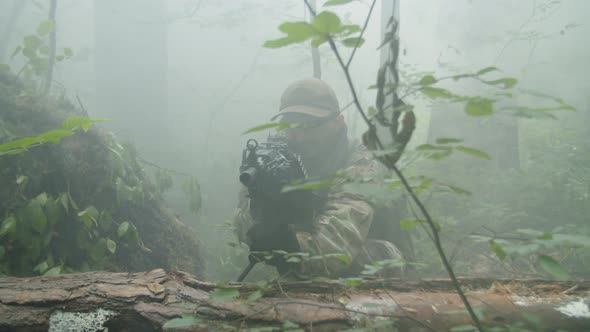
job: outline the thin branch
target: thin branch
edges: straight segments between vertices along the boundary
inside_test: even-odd
[[[400,170],[394,164],[390,162],[391,167],[426,219],[431,229],[435,246],[457,292],[469,313],[474,323],[479,331],[483,331],[481,324],[470,303],[464,293],[448,260],[442,247],[438,230],[433,220],[423,204],[419,199]],[[348,69],[344,63],[332,37],[328,35],[328,42],[346,76],[347,81],[354,99],[357,109],[371,130],[375,128],[373,123],[369,120],[359,101]],[[383,145],[378,136],[375,136],[375,142],[379,150],[384,150]],[[308,0],[304,0],[310,11],[314,10],[309,6]],[[387,162],[392,160],[386,156]]]
[[[193,175],[179,171],[162,167],[154,163],[148,161],[140,157],[136,158],[141,162],[145,164],[164,171],[177,174],[180,175],[189,177],[193,177]]]
[[[376,2],[376,0],[373,0],[366,18],[362,29],[358,39],[347,62],[346,65],[347,70],[349,68],[352,61],[356,52],[360,45],[362,38],[370,20],[371,15]]]

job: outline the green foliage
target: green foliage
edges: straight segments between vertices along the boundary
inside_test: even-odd
[[[442,145],[423,144],[417,147],[416,146],[416,151],[420,152],[422,156],[430,159],[439,160],[450,156],[455,151],[463,153],[473,157],[489,160],[492,158],[485,152],[474,148],[463,146],[450,146],[445,144],[450,144],[462,142],[462,140],[452,139],[443,139],[445,140],[436,142]]]
[[[114,222],[107,211],[100,212],[93,206],[89,206],[82,210],[78,210],[69,193],[62,193],[56,196],[43,192],[35,197],[27,200],[4,219],[0,227],[0,244],[5,252],[4,257],[0,261],[0,270],[4,273],[14,275],[29,275],[35,273],[45,275],[54,275],[78,269],[89,269],[98,270],[104,268],[107,261],[117,250],[117,241],[126,245],[129,239],[120,237],[118,241],[112,240],[124,225],[132,229],[128,222],[121,224],[118,229],[111,226]],[[85,259],[80,261],[80,256]],[[110,219],[107,223],[104,219]]]
[[[38,92],[41,84],[46,77],[49,67],[50,56],[51,58],[49,43],[49,34],[55,30],[55,23],[50,20],[44,20],[36,27],[36,33],[24,36],[21,44],[16,47],[11,56],[13,58],[19,54],[23,56],[25,60],[25,64],[18,73],[18,75],[23,74],[25,80],[31,88],[34,93]],[[74,54],[70,48],[64,48],[61,53],[55,54],[55,61],[60,62],[71,58]]]
[[[317,47],[329,40],[328,37],[338,40],[346,47],[360,47],[365,41],[359,36],[350,36],[360,31],[359,25],[344,25],[335,13],[328,11],[322,11],[315,17],[311,23],[303,21],[293,22],[287,22],[280,25],[279,30],[287,35],[285,37],[273,40],[266,41],[263,47],[272,48],[281,48],[290,45],[305,42],[311,39],[311,45]],[[337,0],[325,5],[336,5],[344,2]]]
[[[569,275],[557,261],[551,257],[546,255],[539,255],[538,260],[540,266],[547,272],[558,279],[565,280],[569,279]]]
[[[175,318],[168,321],[162,326],[165,330],[166,329],[185,328],[202,324],[203,322],[201,318],[192,314],[184,314],[179,318]]]
[[[290,123],[280,122],[276,123],[272,122],[274,123],[269,123],[260,125],[249,129],[242,133],[243,135],[246,134],[257,132],[269,129],[275,129],[276,131],[280,131],[284,130],[288,128],[291,128],[295,125]]]
[[[0,144],[0,156],[7,155],[19,154],[35,147],[48,143],[59,143],[63,138],[74,135],[77,129],[80,128],[87,132],[91,125],[98,122],[106,121],[106,119],[93,119],[82,117],[71,117],[63,121],[62,129],[53,130],[46,132],[34,137],[28,137],[15,140],[2,144]]]
[[[353,1],[354,0],[329,0],[323,5],[326,6],[333,6],[347,4]]]
[[[223,288],[217,288],[217,289],[210,293],[209,295],[209,299],[213,301],[218,301],[223,302],[232,300],[240,295],[239,291],[237,289]]]
[[[367,276],[373,276],[386,269],[393,268],[400,268],[406,265],[406,261],[399,259],[389,259],[387,260],[377,261],[372,263],[369,265],[365,265],[363,270],[360,274]]]
[[[285,193],[298,190],[316,190],[324,188],[328,188],[334,186],[335,184],[334,182],[328,181],[305,181],[307,182],[293,184],[291,185],[287,185],[282,188],[281,193]]]

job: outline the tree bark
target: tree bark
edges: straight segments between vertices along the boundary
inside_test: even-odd
[[[11,39],[12,33],[18,19],[20,17],[27,2],[18,0],[13,0],[12,10],[8,17],[3,30],[1,35],[0,33],[0,61],[1,63],[5,62],[6,48],[8,46]]]
[[[49,51],[47,73],[43,87],[43,94],[46,94],[50,92],[51,87],[53,79],[53,72],[55,63],[56,53],[56,39],[57,27],[56,14],[57,0],[51,0],[48,18],[49,21],[53,22],[53,28],[50,33],[49,38]]]
[[[198,280],[193,276],[183,272],[167,272],[159,269],[136,274],[96,272],[45,277],[26,278],[0,277],[0,331],[44,331],[50,328],[64,328],[66,323],[75,324],[78,330],[88,326],[107,327],[111,331],[145,331],[176,330],[162,326],[169,320],[189,314],[199,317],[199,322],[190,327],[189,331],[218,331],[266,326],[282,326],[284,321],[296,322],[302,329],[317,331],[334,331],[376,322],[383,322],[383,318],[395,319],[395,323],[401,331],[448,331],[454,326],[469,324],[469,318],[448,280],[429,280],[407,281],[395,279],[366,281],[358,287],[348,287],[335,280],[323,281],[274,283],[261,290],[252,285],[225,285],[225,291],[240,294],[226,301],[215,299],[221,290],[215,284]],[[467,295],[480,313],[485,326],[503,326],[519,322],[531,328],[554,330],[583,331],[590,327],[588,304],[590,300],[590,281],[561,282],[538,280],[505,280],[465,279],[460,282],[468,290]],[[247,297],[260,290],[264,297],[249,301]],[[77,320],[66,315],[78,312]]]

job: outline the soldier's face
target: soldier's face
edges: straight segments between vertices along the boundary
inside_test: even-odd
[[[336,118],[319,118],[304,114],[293,113],[295,114],[286,114],[281,121],[292,124],[292,127],[286,129],[286,136],[288,145],[296,152],[301,154],[304,157],[312,157],[322,152],[333,143],[338,136],[338,127]]]

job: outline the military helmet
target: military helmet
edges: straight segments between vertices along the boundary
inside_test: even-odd
[[[340,108],[338,100],[334,91],[329,85],[320,79],[311,78],[294,81],[286,88],[281,97],[281,104],[279,109],[279,113],[272,117],[271,120],[283,115],[293,113],[305,114],[321,118],[327,118],[333,116],[337,116],[340,112]]]

